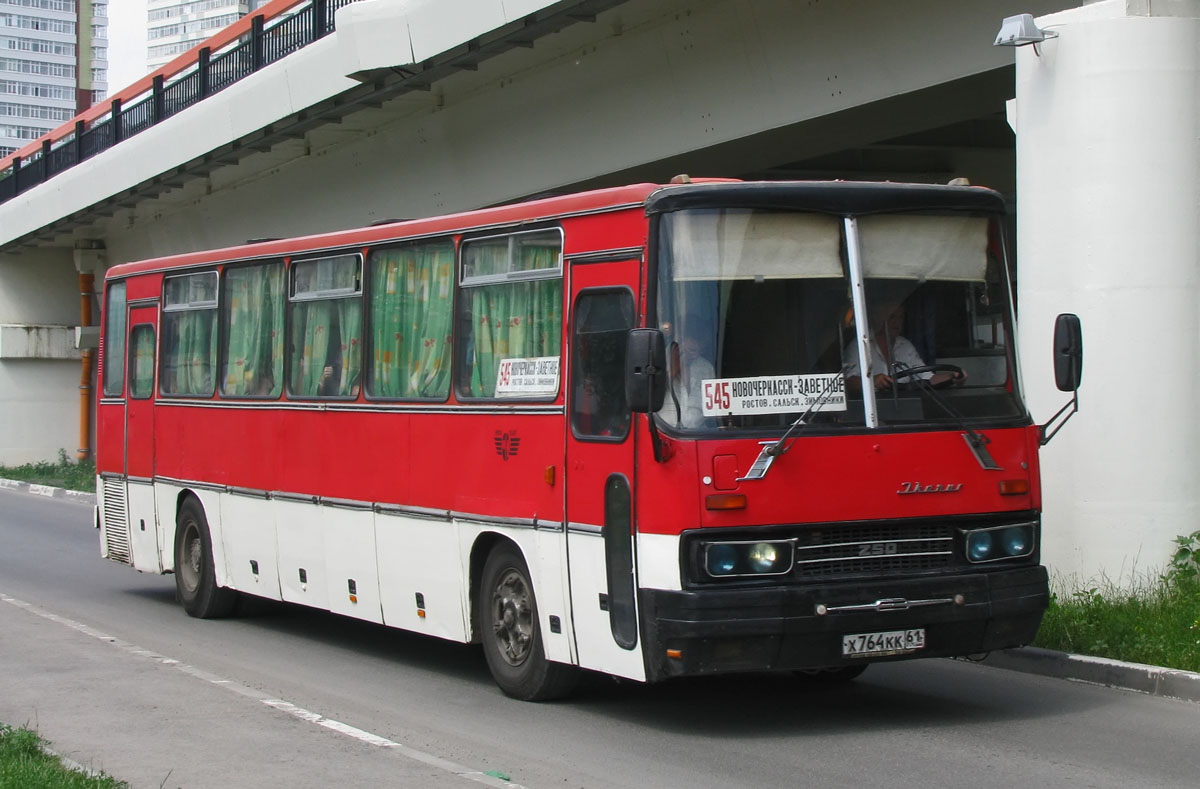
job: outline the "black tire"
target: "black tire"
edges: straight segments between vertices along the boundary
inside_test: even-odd
[[[851,666],[829,667],[812,669],[798,670],[794,672],[795,676],[804,681],[815,684],[827,684],[831,685],[848,683],[858,678],[868,668],[866,664]]]
[[[231,614],[238,600],[237,591],[217,586],[215,579],[211,538],[203,508],[195,498],[188,498],[181,506],[177,518],[175,545],[175,575],[177,596],[186,612],[191,616],[204,619],[226,617]]]
[[[542,701],[567,696],[578,682],[579,674],[577,667],[546,660],[535,597],[526,564],[518,550],[512,544],[504,543],[492,550],[484,565],[477,603],[481,639],[488,666],[496,682],[505,694],[524,701]]]

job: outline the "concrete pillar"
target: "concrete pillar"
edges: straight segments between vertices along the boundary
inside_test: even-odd
[[[1020,342],[1026,389],[1035,418],[1045,420],[1067,397],[1053,388],[1050,341],[1054,314],[1065,311],[1079,313],[1084,329],[1085,360],[1080,412],[1043,452],[1045,562],[1065,581],[1079,583],[1105,578],[1120,583],[1157,574],[1171,555],[1173,537],[1200,529],[1200,429],[1196,392],[1200,377],[1200,99],[1200,3],[1190,0],[1107,0],[1037,19],[1039,28],[1057,31],[1059,37],[1018,49],[1016,96]]]
[[[78,423],[71,416],[79,411],[80,354],[74,346],[74,327],[79,324],[80,304],[77,275],[70,248],[44,248],[0,256],[0,464],[12,465],[57,459],[61,450],[74,459],[78,445]]]

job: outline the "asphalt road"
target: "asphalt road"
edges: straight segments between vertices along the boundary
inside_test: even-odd
[[[533,705],[508,700],[492,685],[480,650],[279,604],[255,603],[236,620],[193,621],[174,603],[173,578],[143,575],[100,558],[89,506],[0,489],[0,722],[36,726],[58,751],[92,769],[101,769],[138,787],[386,786],[399,787],[506,785],[502,778],[524,787],[850,787],[947,786],[1196,787],[1200,780],[1200,705],[946,660],[875,666],[850,687],[815,689],[782,676],[756,675],[646,686],[591,676],[570,701]]]

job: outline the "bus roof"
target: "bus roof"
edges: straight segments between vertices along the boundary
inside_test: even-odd
[[[434,217],[400,221],[305,236],[251,242],[241,245],[148,259],[116,265],[106,272],[105,279],[116,279],[140,273],[234,261],[278,257],[396,241],[408,238],[512,226],[580,214],[644,206],[648,214],[692,208],[715,207],[777,208],[860,213],[902,210],[951,210],[1005,211],[1002,195],[980,187],[843,181],[745,182],[727,179],[691,179],[669,184],[642,183],[543,198]]]
[[[106,279],[118,278],[148,271],[265,257],[278,257],[329,249],[339,249],[430,235],[516,225],[575,214],[642,206],[649,194],[664,187],[660,184],[644,183],[526,201],[489,208],[419,219],[407,220],[312,235],[247,243],[242,245],[149,259],[116,265],[106,273]]]

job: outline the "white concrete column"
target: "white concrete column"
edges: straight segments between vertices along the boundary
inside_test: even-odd
[[[1020,343],[1026,388],[1035,418],[1044,420],[1068,397],[1054,390],[1050,353],[1053,316],[1073,311],[1082,317],[1085,356],[1080,412],[1043,452],[1045,562],[1059,575],[1080,582],[1104,577],[1120,582],[1158,572],[1171,555],[1172,537],[1200,529],[1200,420],[1197,416],[1200,382],[1200,113],[1200,4],[1192,0],[1110,0],[1039,18],[1038,26],[1059,33],[1057,38],[1018,50],[1016,97]]]
[[[74,326],[79,323],[80,305],[77,275],[70,248],[47,248],[0,256],[0,438],[0,463],[8,465],[57,460],[60,450],[74,460],[79,441],[78,428],[80,365],[78,352],[74,347]]]

